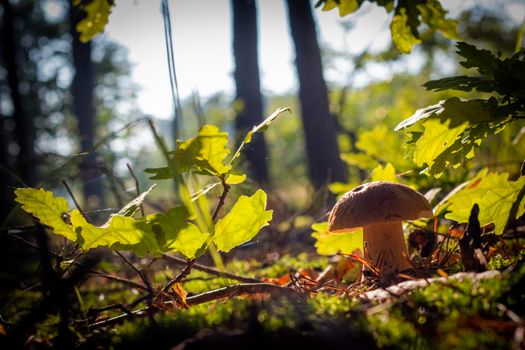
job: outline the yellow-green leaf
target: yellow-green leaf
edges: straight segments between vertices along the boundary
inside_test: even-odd
[[[401,53],[410,53],[413,46],[418,44],[422,42],[414,34],[408,24],[408,17],[405,8],[401,8],[399,12],[394,16],[390,26],[392,39],[395,45]]]
[[[232,173],[228,174],[225,180],[226,184],[232,185],[239,184],[243,183],[246,179],[246,174],[235,174]]]
[[[315,247],[316,247],[318,253],[322,255],[333,255],[338,253],[351,254],[357,249],[362,249],[363,245],[363,239],[362,230],[360,228],[350,232],[340,233],[332,233],[328,231],[328,222],[321,222],[312,225],[311,227],[314,231],[311,236],[316,239]]]
[[[341,17],[345,16],[354,12],[358,9],[360,5],[358,1],[356,0],[341,0],[339,6],[339,14]]]
[[[453,146],[456,141],[463,132],[468,127],[468,123],[464,123],[456,127],[450,128],[449,125],[450,121],[443,123],[437,119],[427,119],[422,125],[424,129],[423,135],[419,138],[415,144],[415,150],[413,156],[413,160],[416,165],[421,166],[425,164],[429,167],[432,167],[436,159],[440,155],[447,149]]]
[[[495,234],[502,234],[505,226],[509,217],[511,207],[516,200],[519,192],[525,185],[525,177],[522,177],[515,181],[508,181],[508,173],[488,173],[487,169],[484,169],[465,186],[460,190],[451,196],[444,204],[449,212],[444,216],[449,219],[457,221],[460,223],[467,223],[472,207],[476,202],[479,206],[480,210],[478,218],[482,227],[494,222]],[[521,207],[517,214],[518,217],[523,214],[524,209]]]
[[[452,39],[456,39],[459,37],[457,28],[458,26],[458,21],[445,18],[447,11],[444,10],[439,1],[433,0],[427,0],[426,3],[416,5],[419,10],[421,14],[422,20],[425,23],[433,30],[442,32],[447,38]]]
[[[103,32],[106,25],[108,23],[111,6],[107,0],[91,0],[86,6],[80,5],[81,1],[75,1],[75,6],[80,6],[86,13],[86,17],[77,24],[76,29],[80,34],[80,41],[84,42],[88,42],[94,37]]]
[[[106,247],[111,248],[114,244],[125,245],[133,245],[139,243],[145,236],[145,230],[139,226],[139,222],[130,217],[119,216],[117,215],[112,216],[106,224],[100,227],[88,223],[79,211],[75,209],[71,213],[71,222],[79,238],[78,241],[84,251],[98,247]]]
[[[192,168],[196,172],[200,174],[215,175],[217,176],[225,174],[231,170],[231,165],[224,164],[223,161],[230,152],[226,146],[228,142],[228,132],[220,132],[219,127],[212,125],[204,125],[199,131],[197,136],[183,142],[178,141],[178,147],[173,158],[174,165],[178,168],[180,167],[181,172],[186,171]]]
[[[55,197],[52,192],[46,191],[44,189],[22,188],[15,189],[16,200],[26,212],[30,213],[37,218],[38,218],[41,223],[52,228],[55,233],[63,236],[73,241],[75,241],[77,237],[72,227],[64,221],[64,217],[69,214],[70,209],[65,198],[59,197]]]
[[[166,214],[155,214],[148,216],[148,220],[152,225],[154,231],[159,239],[161,247],[163,251],[170,251],[179,252],[187,258],[194,258],[196,253],[208,239],[209,235],[200,231],[197,226],[189,222],[190,214],[186,207],[180,206],[172,209]]]
[[[398,178],[396,177],[395,168],[389,163],[387,163],[384,167],[380,165],[373,169],[371,173],[371,181],[384,181],[395,182],[395,183],[399,182]]]
[[[340,1],[332,0],[325,0],[324,5],[322,9],[324,11],[329,11],[335,8],[339,8],[339,14],[341,17],[345,16],[354,12],[358,9],[360,5],[358,1],[356,0],[338,0]]]
[[[218,221],[215,227],[213,239],[218,249],[227,252],[236,247],[250,240],[255,237],[262,227],[267,226],[272,217],[273,210],[266,210],[266,206],[267,198],[266,193],[262,190],[258,190],[251,196],[240,196],[237,201],[227,215]]]

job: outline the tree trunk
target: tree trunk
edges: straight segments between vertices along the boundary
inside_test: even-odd
[[[310,2],[306,0],[287,0],[291,33],[295,47],[296,64],[300,86],[299,90],[302,120],[309,166],[309,174],[314,186],[319,188],[333,181],[346,181],[345,168],[339,156],[339,150],[335,122],[330,114],[326,83],[323,76],[321,57],[316,35],[316,29]]]
[[[80,40],[80,36],[76,29],[77,24],[86,14],[77,7],[72,5],[70,6],[70,22],[71,26],[73,63],[75,68],[75,72],[72,85],[73,111],[78,123],[77,126],[80,143],[80,151],[89,153],[80,164],[80,174],[83,185],[83,191],[84,201],[88,208],[93,208],[102,204],[103,196],[102,184],[100,178],[101,173],[98,168],[97,163],[97,157],[96,153],[92,151],[94,144],[96,130],[96,126],[94,102],[94,72],[93,63],[91,57],[91,42],[83,43]]]
[[[240,105],[236,120],[237,139],[241,142],[245,134],[255,125],[259,124],[263,119],[263,104],[260,89],[257,43],[257,13],[255,0],[232,0],[233,16],[233,50],[235,61],[235,68],[236,98]],[[263,183],[268,183],[267,149],[264,138],[262,133],[258,133],[253,136],[252,141],[246,148],[244,153],[248,162],[252,177],[257,181]]]
[[[3,49],[3,53],[7,69],[8,83],[13,109],[12,118],[15,124],[14,131],[14,136],[19,149],[17,156],[17,165],[18,175],[27,185],[32,186],[36,184],[36,171],[34,152],[34,139],[32,120],[25,111],[19,87],[19,74],[17,60],[17,51],[14,28],[13,24],[14,14],[9,0],[1,0],[4,21],[2,31]]]

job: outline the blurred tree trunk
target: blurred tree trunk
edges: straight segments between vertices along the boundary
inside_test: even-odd
[[[239,143],[246,133],[255,125],[263,121],[263,103],[260,88],[260,82],[258,60],[257,12],[254,0],[232,0],[233,16],[233,50],[235,61],[236,100],[239,104],[236,119],[237,138]],[[267,147],[262,133],[256,133],[244,153],[249,163],[250,173],[255,180],[262,183],[268,183]]]
[[[319,188],[331,181],[345,181],[345,167],[339,156],[339,148],[337,142],[336,124],[329,112],[329,104],[326,84],[323,75],[321,57],[316,34],[316,29],[310,2],[306,0],[287,0],[288,11],[291,33],[295,47],[296,64],[300,86],[299,90],[302,120],[306,144],[306,149],[309,165],[309,175],[315,187]]]
[[[17,167],[18,175],[27,185],[32,186],[36,184],[36,167],[34,163],[34,137],[32,120],[24,109],[24,106],[19,88],[19,75],[17,59],[17,48],[13,23],[14,15],[12,6],[8,0],[1,0],[3,11],[3,19],[2,38],[3,54],[7,71],[7,77],[11,100],[13,109],[12,118],[15,124],[14,129],[14,136],[18,146],[17,163]]]
[[[79,34],[76,30],[76,26],[86,14],[76,6],[70,5],[70,30],[72,38],[72,47],[73,61],[75,72],[72,85],[73,111],[78,123],[77,126],[80,144],[80,151],[89,153],[80,164],[80,174],[83,185],[83,194],[85,203],[89,209],[102,205],[103,197],[103,189],[100,177],[101,173],[97,165],[97,154],[92,151],[96,134],[96,118],[94,104],[94,69],[91,57],[91,42],[81,43]]]

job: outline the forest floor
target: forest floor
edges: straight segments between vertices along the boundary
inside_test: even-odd
[[[20,345],[34,349],[59,347],[69,343],[78,349],[105,348],[142,349],[152,346],[156,349],[264,348],[331,349],[415,348],[442,349],[520,349],[525,347],[525,272],[523,238],[501,241],[489,248],[489,271],[462,273],[460,260],[441,267],[427,265],[397,278],[402,284],[370,278],[360,280],[360,263],[346,256],[324,257],[316,254],[306,230],[296,230],[285,238],[267,232],[254,244],[241,247],[225,261],[225,268],[232,276],[223,276],[211,267],[211,259],[201,259],[183,281],[174,287],[172,301],[159,295],[148,303],[138,286],[141,281],[134,270],[109,251],[100,252],[105,259],[96,267],[97,273],[90,272],[64,300],[52,299],[51,294],[28,282],[25,290],[9,290],[5,283],[2,289],[2,325],[0,329],[0,342],[11,348]],[[133,264],[146,274],[157,292],[184,266],[184,260],[162,259],[140,259],[129,256]],[[59,314],[63,303],[69,303],[68,339],[63,339]],[[14,335],[23,327],[27,328],[22,344]],[[47,302],[55,303],[42,315],[37,311]],[[16,247],[29,258],[37,253],[28,253],[21,243]],[[121,281],[110,279],[102,275],[121,276]],[[252,287],[262,284],[276,287]]]

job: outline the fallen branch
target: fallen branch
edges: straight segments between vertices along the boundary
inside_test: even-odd
[[[130,286],[144,291],[149,292],[149,291],[148,287],[144,285],[125,278],[114,275],[109,274],[97,271],[93,271],[88,274],[90,276],[98,277],[118,282],[125,284]]]
[[[225,278],[239,281],[245,283],[261,283],[261,280],[254,278],[246,277],[237,275],[227,272],[218,270],[218,269],[197,263],[193,263],[193,269],[207,273],[213,275]],[[181,258],[176,257],[165,254],[163,254],[163,258],[172,263],[180,265],[186,265],[187,261]]]
[[[464,280],[476,281],[486,279],[494,278],[501,275],[501,272],[496,270],[490,270],[482,273],[468,272],[461,272],[448,277],[442,277],[427,279],[422,279],[411,281],[407,281],[385,288],[372,290],[361,295],[358,297],[367,300],[382,301],[394,297],[399,297],[416,289],[428,286],[429,284],[440,283],[450,286],[449,281],[466,281]]]
[[[253,294],[266,293],[279,296],[297,297],[299,294],[294,289],[267,283],[248,283],[244,284],[238,284],[229,286],[187,297],[185,303],[189,306],[197,305],[211,301],[234,297],[239,295],[246,294],[252,295]],[[134,316],[139,317],[146,316],[150,311],[158,311],[158,307],[154,307],[154,310],[150,307],[146,307],[146,308],[135,310],[130,313],[125,313],[108,319],[93,323],[89,327],[94,328],[98,328],[115,324],[128,318]],[[175,303],[172,301],[167,301],[162,304],[168,307]]]

